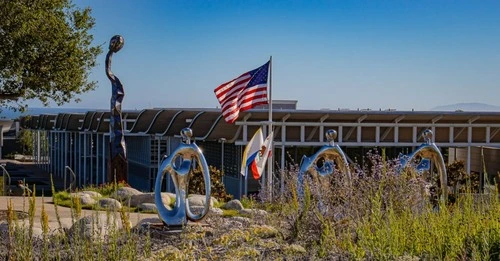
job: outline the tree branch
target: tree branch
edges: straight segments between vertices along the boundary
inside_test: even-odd
[[[0,93],[0,100],[16,100],[21,96],[23,95],[20,93]]]

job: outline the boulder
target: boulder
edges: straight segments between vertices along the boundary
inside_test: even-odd
[[[121,187],[117,189],[117,190],[113,195],[112,197],[118,200],[123,201],[130,199],[133,195],[138,195],[143,193],[134,188],[128,187]]]
[[[158,216],[153,218],[144,218],[138,221],[134,229],[140,229],[149,227],[151,225],[163,225],[163,223]]]
[[[191,212],[195,215],[201,214],[204,209],[204,206],[190,206]],[[209,208],[209,210],[207,214],[209,214],[211,212],[211,208]]]
[[[239,211],[245,208],[243,206],[242,204],[239,200],[235,199],[234,199],[224,204],[225,205],[221,208],[231,210],[237,210]]]
[[[189,205],[192,206],[204,206],[205,204],[206,197],[205,195],[191,194],[188,197]],[[214,203],[218,201],[215,198],[211,197],[210,206],[211,207],[213,207]]]
[[[259,217],[266,216],[268,214],[265,210],[257,209],[243,209],[239,210],[239,212],[241,215],[252,216],[250,217],[259,216]]]
[[[224,212],[223,211],[222,209],[218,208],[210,208],[209,213],[210,214],[221,216],[222,216]]]
[[[155,194],[153,193],[140,193],[142,194],[132,195],[131,197],[126,204],[126,205],[130,205],[130,207],[138,207],[140,204],[145,203],[150,203],[155,204]],[[164,205],[168,206],[170,203],[170,197],[165,193],[161,193],[162,197],[162,201]]]
[[[141,211],[150,212],[158,213],[157,209],[156,204],[152,203],[141,203],[137,208]]]
[[[221,226],[226,229],[242,229],[250,224],[250,219],[244,217],[234,216],[236,217],[226,218],[222,219],[223,222]]]
[[[82,194],[87,194],[92,197],[94,198],[98,198],[103,196],[99,193],[95,191],[80,191],[82,192],[78,192],[77,194],[81,193]]]
[[[122,208],[122,204],[118,201],[116,199],[108,198],[101,198],[103,199],[99,199],[98,204],[100,208],[102,208],[110,210],[115,210],[120,209]]]
[[[164,192],[164,194],[168,195],[171,201],[171,202],[175,202],[176,198],[176,194],[174,193],[168,192]]]
[[[104,239],[106,236],[123,228],[123,224],[119,216],[112,213],[97,213],[99,214],[84,217],[76,221],[73,225],[68,232],[70,238],[74,238],[99,239],[99,238]],[[132,226],[129,222],[128,226]]]
[[[251,220],[249,218],[237,216],[233,216],[235,217],[230,218],[231,220],[239,222],[244,225],[249,225]]]
[[[79,192],[77,193],[71,193],[71,197],[75,197],[79,199],[81,205],[94,205],[96,202],[96,200],[88,194],[83,193]]]

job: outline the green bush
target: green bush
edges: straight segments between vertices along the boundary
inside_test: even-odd
[[[227,194],[224,184],[222,183],[222,179],[223,175],[221,171],[216,168],[212,166],[209,166],[210,177],[211,189],[211,196],[221,201],[228,201],[232,199],[232,195]],[[190,177],[189,184],[188,192],[192,194],[205,194],[205,182],[201,171],[198,167],[197,169],[195,169]]]

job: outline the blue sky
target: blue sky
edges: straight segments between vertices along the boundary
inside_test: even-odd
[[[108,109],[112,86],[104,74],[104,61],[109,39],[117,33],[125,37],[125,47],[113,57],[113,71],[120,79],[125,87],[124,109],[140,109],[158,107],[215,107],[219,105],[212,90],[222,83],[264,64],[272,54],[273,99],[285,99],[298,100],[298,109],[345,108],[414,110],[427,110],[436,106],[464,102],[477,102],[500,106],[500,1],[403,1],[279,1],[232,1],[74,0],[76,6],[91,6],[96,22],[93,32],[96,44],[103,44],[104,53],[98,58],[99,65],[92,71],[91,79],[98,81],[97,89],[81,96],[81,103],[69,103],[63,107],[96,108]]]

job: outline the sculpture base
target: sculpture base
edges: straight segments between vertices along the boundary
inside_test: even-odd
[[[178,236],[183,230],[186,226],[169,226],[163,223],[149,223],[147,227],[148,227],[150,236],[154,238],[164,238],[170,236]],[[208,224],[204,223],[202,223],[188,222],[187,227],[194,226],[208,226]]]
[[[110,160],[110,168],[108,174],[108,182],[114,182],[116,178],[116,182],[121,182],[128,183],[128,164],[127,160],[120,156],[116,156]]]

